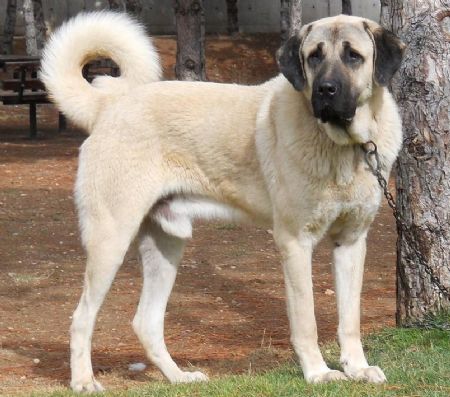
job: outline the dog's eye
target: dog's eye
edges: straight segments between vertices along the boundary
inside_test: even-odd
[[[349,50],[348,53],[348,58],[350,62],[355,63],[362,63],[364,60],[364,58],[357,52],[353,50]]]
[[[308,57],[308,62],[313,65],[315,65],[319,64],[322,60],[322,54],[320,50],[314,50]]]

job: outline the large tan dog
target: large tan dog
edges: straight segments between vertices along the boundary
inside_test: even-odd
[[[346,16],[323,19],[303,27],[299,35],[289,39],[279,53],[281,75],[259,86],[246,86],[191,82],[159,82],[161,72],[156,52],[141,27],[124,15],[109,13],[83,14],[68,22],[53,35],[44,52],[41,76],[56,104],[67,116],[91,135],[81,147],[76,193],[83,244],[87,252],[87,266],[83,293],[71,326],[71,387],[77,391],[98,391],[103,387],[94,379],[90,356],[91,340],[96,315],[132,240],[137,239],[143,265],[143,289],[133,326],[150,359],[172,383],[207,380],[203,373],[182,371],[171,358],[164,342],[164,313],[186,240],[191,236],[193,218],[222,217],[247,220],[273,228],[273,235],[282,255],[292,342],[300,361],[305,379],[314,383],[350,378],[372,382],[385,382],[385,377],[380,368],[368,365],[360,341],[360,298],[367,232],[380,204],[381,193],[376,180],[365,165],[361,144],[372,140],[378,145],[384,177],[388,175],[402,142],[401,124],[396,105],[385,87],[400,65],[404,45],[395,37],[370,20]],[[311,274],[311,257],[314,246],[326,234],[335,242],[334,259],[339,325],[338,331],[343,372],[329,369],[318,348]],[[86,61],[99,56],[110,57],[120,65],[122,74],[120,78],[99,77],[90,85],[82,77],[81,70]]]

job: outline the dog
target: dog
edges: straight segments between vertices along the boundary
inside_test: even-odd
[[[132,241],[136,241],[143,265],[143,291],[132,325],[149,358],[172,383],[208,380],[204,373],[183,371],[171,358],[164,341],[164,314],[186,240],[191,237],[193,221],[198,218],[221,218],[252,222],[271,228],[282,259],[292,343],[307,382],[314,383],[348,379],[379,383],[387,381],[380,367],[368,365],[360,339],[360,299],[367,233],[380,205],[381,191],[364,158],[362,145],[372,140],[378,147],[382,175],[387,179],[402,143],[402,125],[397,107],[386,86],[401,65],[404,45],[397,37],[370,20],[344,15],[322,19],[306,25],[283,45],[277,55],[281,74],[262,85],[249,86],[203,82],[161,81],[161,69],[157,53],[142,27],[126,15],[108,12],[76,15],[53,34],[44,50],[40,76],[57,107],[73,122],[90,134],[81,147],[75,193],[82,239],[87,255],[84,289],[71,326],[71,387],[79,393],[104,390],[93,376],[90,348],[96,315]],[[334,269],[339,320],[338,333],[342,371],[329,369],[319,350],[314,310],[311,259],[314,246],[326,235],[333,241]],[[99,76],[90,85],[82,76],[82,66],[96,57],[112,58],[121,68],[121,77]]]

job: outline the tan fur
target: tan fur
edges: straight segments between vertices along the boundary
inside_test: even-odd
[[[46,49],[43,65],[45,82],[60,108],[81,125],[89,128],[90,135],[81,148],[76,193],[83,242],[88,254],[86,285],[72,325],[72,387],[78,391],[94,391],[102,388],[93,378],[89,342],[96,314],[131,241],[137,236],[144,265],[144,291],[133,325],[150,358],[172,382],[205,380],[204,374],[183,372],[172,361],[163,342],[163,314],[183,247],[182,240],[190,236],[192,220],[197,217],[230,217],[248,220],[273,228],[275,240],[282,254],[293,343],[307,380],[313,382],[346,378],[342,372],[329,370],[318,350],[312,298],[311,253],[314,245],[328,233],[336,244],[335,259],[340,320],[339,336],[342,348],[341,360],[347,377],[379,382],[385,379],[379,367],[368,367],[359,339],[359,300],[367,230],[379,207],[381,196],[377,181],[367,168],[359,144],[371,140],[377,143],[383,165],[383,173],[387,177],[401,144],[401,124],[396,106],[387,89],[373,82],[373,43],[365,31],[360,18],[339,16],[315,22],[302,47],[306,52],[320,41],[325,42],[329,56],[336,57],[335,50],[340,40],[348,40],[368,58],[363,67],[353,75],[354,89],[360,92],[359,106],[348,132],[319,121],[312,114],[310,102],[313,71],[306,69],[308,86],[300,93],[281,75],[259,86],[184,82],[153,82],[154,74],[148,77],[149,83],[124,79],[127,84],[117,91],[106,79],[100,88],[84,86],[78,92],[72,82],[78,78],[74,73],[64,76],[57,69],[64,61],[52,47]],[[74,39],[69,25],[63,35],[56,33],[57,47],[73,53],[82,44]],[[112,38],[121,34],[108,12],[101,15],[103,26]],[[95,20],[84,14],[78,21],[88,35],[95,34]],[[73,116],[67,106],[90,110],[84,123],[82,111]],[[141,52],[135,51],[142,65],[155,62],[153,53],[146,62]],[[133,65],[133,51],[121,63]],[[120,26],[125,31],[136,25],[129,21]],[[71,79],[71,92],[64,91],[65,81]],[[98,52],[107,53],[112,45],[103,46]],[[102,40],[115,42],[106,36]]]

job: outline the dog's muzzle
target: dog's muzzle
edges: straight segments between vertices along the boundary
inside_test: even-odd
[[[314,82],[312,98],[312,104],[315,117],[319,119],[324,123],[331,123],[342,127],[346,127],[351,124],[356,111],[356,105],[350,95],[344,90],[341,82],[337,80],[320,80]]]

